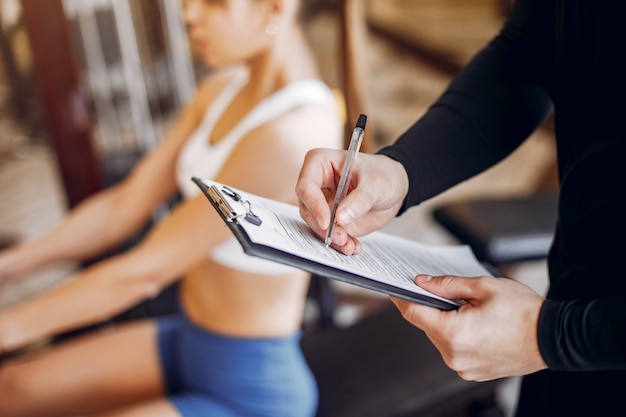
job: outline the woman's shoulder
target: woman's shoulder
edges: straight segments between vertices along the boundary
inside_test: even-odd
[[[281,142],[285,141],[292,144],[296,142],[306,146],[314,145],[322,147],[335,147],[340,140],[342,129],[342,120],[339,106],[335,103],[313,100],[302,102],[268,122],[260,126],[257,132],[265,136]],[[299,138],[295,142],[293,138]]]
[[[344,104],[336,89],[332,89],[323,81],[319,79],[310,79],[293,82],[290,87],[293,89],[291,95],[300,97],[292,99],[295,103],[291,111],[285,112],[285,119],[292,119],[299,123],[304,123],[313,130],[330,126],[333,127],[342,123]]]
[[[333,138],[341,128],[341,107],[336,97],[326,83],[317,78],[299,78],[284,84],[254,106],[238,126],[238,132],[244,132],[244,137],[256,141],[263,136],[264,141],[281,142],[285,141],[292,142],[294,138],[299,138],[298,142],[311,142],[309,138],[314,137]]]

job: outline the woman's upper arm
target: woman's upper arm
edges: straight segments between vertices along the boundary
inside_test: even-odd
[[[177,190],[176,177],[176,165],[180,151],[201,120],[206,102],[206,97],[210,96],[214,83],[209,82],[202,85],[193,99],[182,110],[160,143],[142,159],[128,177],[120,185],[121,202],[128,202],[127,206],[132,207],[132,211],[145,210],[151,211],[159,204],[173,195]]]

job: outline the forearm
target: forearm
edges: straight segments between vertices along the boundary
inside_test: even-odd
[[[103,262],[73,277],[65,284],[49,292],[0,312],[0,352],[17,348],[21,346],[56,334],[102,321],[130,307],[143,299],[156,295],[160,288],[168,281],[156,275],[150,277],[153,266],[148,263],[142,264],[136,260],[132,261],[124,256],[119,256],[110,261]]]
[[[129,215],[120,200],[118,188],[112,188],[96,195],[87,200],[70,213],[57,225],[42,236],[20,243],[10,251],[11,263],[5,272],[8,277],[19,276],[32,271],[51,262],[60,261],[78,261],[90,258],[117,244],[137,230],[147,219],[147,213],[133,213]]]
[[[46,294],[0,313],[0,349],[11,349],[47,336],[104,320],[144,299],[155,295],[164,287],[180,277],[206,257],[212,247],[230,234],[226,227],[214,227],[222,222],[219,216],[211,210],[203,196],[194,200],[183,202],[169,217],[154,227],[142,243],[126,253],[101,262],[85,270],[65,285]]]
[[[401,162],[409,175],[410,185],[406,208],[419,203],[485,170],[500,161],[516,149],[545,119],[553,107],[551,101],[543,86],[552,73],[551,60],[547,59],[551,47],[545,34],[534,32],[534,28],[544,27],[534,23],[537,13],[533,10],[526,10],[527,2],[520,1],[501,34],[479,53],[455,78],[448,88],[423,117],[411,127],[390,147],[384,148],[380,152]]]

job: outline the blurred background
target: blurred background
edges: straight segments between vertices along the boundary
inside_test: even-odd
[[[197,60],[189,48],[179,0],[0,0],[0,247],[41,233],[87,196],[122,179],[140,156],[156,145],[184,102],[190,98],[199,79],[212,71]],[[510,6],[510,0],[363,0],[363,16],[366,32],[363,43],[365,90],[376,149],[388,144],[410,126],[440,94],[450,80],[481,46],[497,33]],[[554,142],[549,122],[511,156],[491,170],[413,209],[390,225],[387,231],[430,244],[457,243],[454,237],[432,219],[432,208],[447,203],[485,197],[505,198],[531,195],[554,184]],[[338,87],[337,1],[325,0],[309,27],[312,42],[318,56],[323,78],[333,87]],[[61,282],[78,265],[58,265],[0,290],[0,309]],[[367,291],[335,283],[343,308],[337,311],[337,322],[353,323],[370,307],[387,299]],[[509,273],[542,293],[545,289],[545,264],[543,259],[514,265]],[[507,410],[515,400],[514,380],[502,382],[502,408]]]

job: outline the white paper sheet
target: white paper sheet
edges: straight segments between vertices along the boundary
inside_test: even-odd
[[[240,223],[252,242],[264,245],[306,259],[359,275],[377,281],[442,300],[450,301],[423,290],[413,282],[415,275],[422,273],[432,275],[491,276],[491,273],[478,262],[469,247],[464,245],[440,246],[425,245],[415,241],[382,232],[375,232],[359,239],[363,245],[362,251],[357,255],[346,256],[330,248],[326,248],[323,241],[312,232],[301,218],[297,207],[244,192],[236,189],[245,200],[251,201],[251,210],[261,218],[263,223],[259,226],[249,223],[241,218]],[[246,209],[243,205],[231,201],[232,208],[239,214],[245,214]],[[220,184],[209,181],[203,181],[208,186]]]

